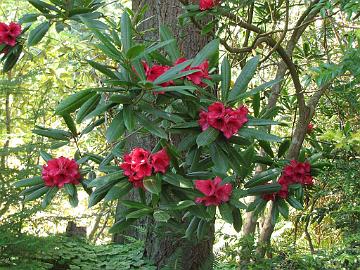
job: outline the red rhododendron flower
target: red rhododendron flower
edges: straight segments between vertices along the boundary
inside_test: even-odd
[[[221,204],[222,203],[229,201],[231,193],[233,188],[231,184],[228,183],[224,185],[221,185],[222,179],[219,177],[215,177],[214,180],[195,180],[195,188],[201,192],[206,196],[204,197],[199,197],[195,199],[196,203],[201,203],[205,205],[206,206],[214,205],[216,206]]]
[[[210,79],[208,71],[209,67],[209,63],[206,59],[203,63],[198,66],[194,67],[188,67],[181,71],[198,70],[197,72],[187,75],[186,77],[188,80],[193,82],[193,83],[202,87],[204,87],[207,85],[201,81],[203,80],[201,79]],[[179,58],[175,63],[175,65],[185,62],[188,59],[184,58]]]
[[[313,132],[314,126],[312,123],[309,123],[307,127],[307,134],[311,134]]]
[[[310,163],[306,162],[302,163],[295,160],[291,160],[289,165],[286,165],[283,169],[281,177],[278,179],[278,183],[281,185],[281,189],[277,193],[269,194],[262,194],[262,198],[266,200],[275,200],[275,196],[285,199],[288,197],[288,186],[294,184],[298,183],[304,185],[313,185],[313,178],[311,175],[311,167]]]
[[[123,163],[120,164],[120,168],[122,168],[125,176],[127,176],[134,186],[135,187],[143,187],[143,179],[146,177],[151,176],[153,171],[165,173],[170,163],[170,159],[164,148],[151,156],[150,152],[142,148],[134,148],[130,154],[125,154],[123,159]]]
[[[200,10],[205,10],[210,9],[217,5],[222,1],[219,0],[200,0],[199,6],[200,8]]]
[[[50,187],[56,186],[62,188],[66,184],[73,184],[75,185],[80,183],[79,181],[81,177],[79,167],[75,160],[62,157],[49,160],[43,167],[42,174],[42,178],[46,186],[52,186]]]
[[[199,114],[199,120],[198,122],[203,132],[210,126],[221,131],[227,139],[231,138],[235,134],[236,134],[241,127],[248,121],[247,114],[248,114],[248,110],[244,105],[235,110],[229,107],[225,107],[221,102],[216,102],[208,107],[208,111],[201,111]]]
[[[8,25],[4,23],[0,23],[0,44],[5,44],[13,47],[14,46],[16,45],[16,41],[17,37],[21,34],[21,25],[20,25],[16,23],[12,22]]]
[[[165,173],[170,163],[170,159],[165,149],[163,149],[158,152],[152,155],[151,158],[151,163],[155,172],[160,172]]]
[[[146,62],[143,62],[142,61],[145,72],[146,77],[148,81],[153,82],[160,76],[164,73],[168,71],[171,68],[168,66],[156,65],[156,64],[151,67],[150,68]],[[174,85],[174,82],[172,81],[161,83],[160,86],[165,87],[169,86]],[[163,94],[166,92],[160,91],[158,92],[154,92],[154,94]]]

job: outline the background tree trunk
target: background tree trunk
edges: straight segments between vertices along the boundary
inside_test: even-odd
[[[161,224],[161,228],[152,218],[142,219],[136,226],[146,229],[144,255],[148,258],[154,261],[159,269],[166,266],[170,269],[182,269],[186,270],[205,269],[212,269],[212,251],[214,239],[214,228],[211,228],[207,239],[199,242],[184,239],[174,231],[178,229],[176,225]],[[144,21],[140,26],[140,30],[147,30],[146,34],[143,38],[147,41],[154,41],[159,40],[159,29],[160,25],[166,25],[171,29],[178,42],[179,47],[184,57],[192,58],[211,40],[211,36],[201,36],[200,31],[191,25],[187,27],[181,27],[178,23],[178,17],[182,12],[181,2],[177,0],[168,0],[164,1],[158,0],[151,0],[147,1],[139,0],[133,0],[132,6],[135,13],[145,5],[149,6],[144,17]],[[154,138],[148,138],[133,136],[129,140],[128,149],[138,146],[145,148],[151,149],[155,144]],[[140,239],[145,239],[141,231],[135,228],[124,234]],[[114,242],[124,242],[124,235],[118,235],[114,237]],[[130,199],[137,198],[136,190],[129,194]],[[118,203],[117,213],[122,212],[122,206]],[[186,226],[186,224],[179,224],[178,226]]]

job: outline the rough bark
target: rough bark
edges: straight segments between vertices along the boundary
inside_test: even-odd
[[[171,231],[171,226],[160,227],[152,218],[148,218],[141,220],[136,226],[146,228],[144,256],[154,261],[158,269],[172,262],[176,261],[176,269],[193,270],[200,269],[207,262],[211,262],[214,237],[214,229],[212,228],[207,239],[199,242],[184,240],[182,235],[177,235],[176,232],[165,233]],[[136,12],[146,4],[148,8],[145,14],[143,23],[140,25],[139,30],[147,30],[152,29],[152,31],[146,33],[142,38],[147,41],[151,40],[154,41],[159,40],[159,25],[167,25],[172,31],[177,39],[180,50],[184,57],[193,58],[201,48],[209,42],[211,37],[207,36],[201,36],[199,30],[191,26],[185,27],[179,26],[177,18],[182,12],[181,3],[177,0],[166,0],[168,1],[154,0],[145,1],[141,0],[135,0],[132,2],[133,10]],[[129,149],[138,146],[150,149],[155,145],[154,137],[145,138],[134,135],[129,140],[127,147]],[[123,234],[137,238],[144,239],[141,230],[132,229]],[[123,242],[124,238],[122,234],[114,237],[115,242]],[[137,194],[132,192],[129,199],[137,198]],[[118,203],[117,213],[122,212],[122,206]],[[211,264],[208,264],[205,269],[211,269]],[[175,137],[175,142],[179,139]]]

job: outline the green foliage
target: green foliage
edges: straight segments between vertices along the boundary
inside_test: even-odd
[[[108,269],[138,269],[149,270],[157,268],[142,258],[143,242],[132,240],[128,244],[116,245],[92,245],[83,240],[79,239],[62,236],[36,237],[28,235],[24,235],[18,236],[2,232],[0,238],[0,269],[15,269],[19,270],[32,269],[37,270],[54,268],[79,269],[89,270]]]

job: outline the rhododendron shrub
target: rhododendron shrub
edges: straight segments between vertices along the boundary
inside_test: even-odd
[[[26,187],[22,194],[25,200],[34,200],[44,195],[43,206],[48,205],[58,189],[62,188],[76,206],[77,190],[83,188],[89,195],[89,208],[103,201],[119,200],[125,209],[111,229],[112,232],[119,232],[138,219],[149,215],[159,222],[169,221],[190,224],[184,235],[189,238],[206,235],[201,231],[213,225],[217,206],[223,220],[231,224],[238,232],[241,228],[241,213],[258,209],[258,205],[245,205],[242,200],[246,196],[257,195],[259,204],[264,206],[266,196],[285,197],[286,193],[297,194],[296,200],[287,196],[290,205],[301,206],[302,184],[311,182],[308,163],[290,163],[292,171],[285,169],[282,176],[292,180],[283,186],[275,181],[281,174],[281,165],[289,161],[281,159],[286,149],[280,145],[282,153],[276,159],[269,155],[262,157],[257,155],[260,148],[274,148],[282,142],[281,138],[268,132],[268,126],[280,124],[272,119],[277,115],[271,110],[255,111],[250,109],[254,96],[266,90],[278,81],[272,81],[260,85],[254,80],[255,87],[250,90],[249,84],[261,59],[257,56],[248,60],[235,83],[231,84],[232,78],[231,65],[225,55],[221,61],[220,73],[218,56],[219,40],[211,41],[191,59],[184,59],[171,32],[164,25],[160,29],[161,42],[138,44],[136,27],[126,11],[119,21],[121,32],[99,21],[95,15],[64,18],[69,12],[64,6],[57,6],[52,12],[53,16],[82,24],[93,35],[92,44],[98,58],[86,59],[89,64],[101,78],[101,85],[87,89],[80,89],[60,102],[54,112],[63,119],[67,130],[36,126],[34,133],[51,141],[67,142],[69,147],[74,150],[74,160],[64,158],[52,159],[49,154],[41,153],[47,162],[42,173],[34,172],[35,177],[17,182],[17,187]],[[97,153],[92,149],[81,149],[81,141],[99,130],[104,131],[107,146],[103,152]],[[53,24],[54,19],[29,27],[28,44],[32,46],[37,44]],[[129,149],[128,138],[135,135],[139,138],[151,136],[152,145],[137,145]],[[140,194],[138,202],[124,199],[132,188]],[[254,169],[257,164],[269,165],[269,170],[254,176]],[[220,2],[203,2],[207,9]],[[90,14],[96,8],[92,6],[88,9]],[[41,30],[41,35],[34,35]]]

